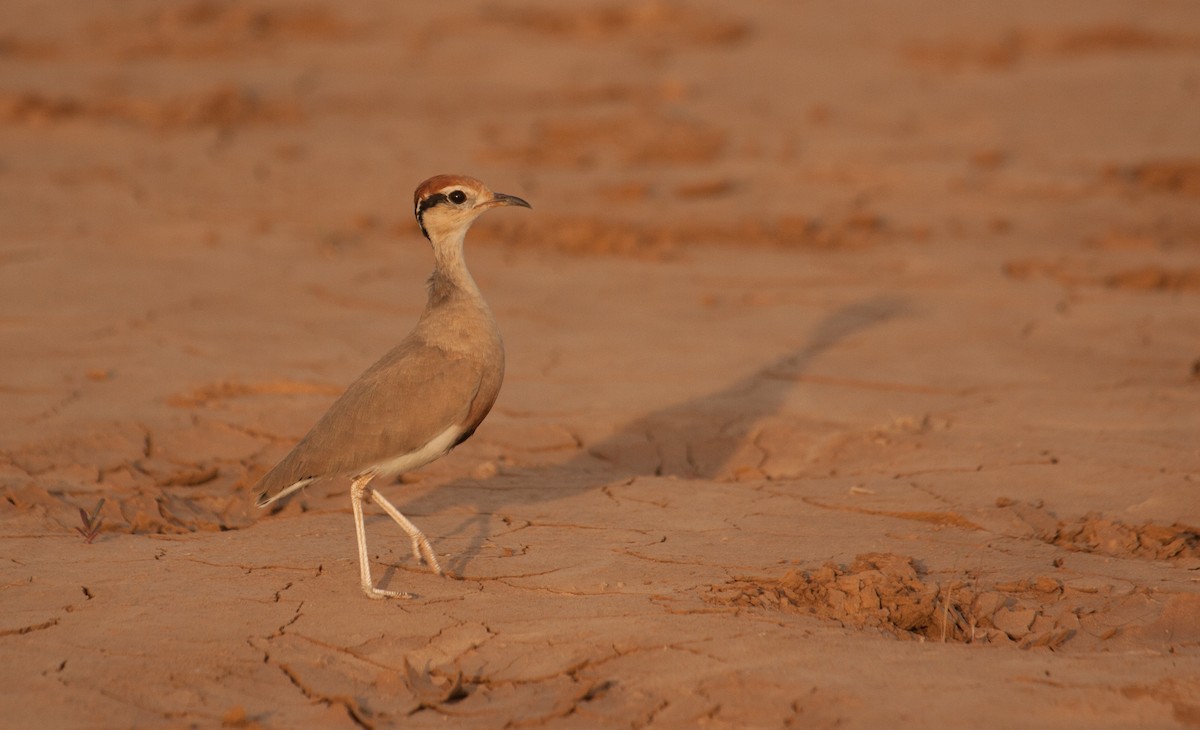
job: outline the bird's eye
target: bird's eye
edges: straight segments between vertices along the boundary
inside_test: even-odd
[[[448,199],[455,204],[462,204],[466,199],[466,194],[461,190],[455,190],[448,194]]]

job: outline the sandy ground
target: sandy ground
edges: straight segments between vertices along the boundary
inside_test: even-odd
[[[1200,10],[1193,0],[1021,2],[505,3],[6,1],[0,28],[0,711],[5,727],[426,727],[1200,727]],[[253,508],[251,488],[354,376],[411,328],[432,258],[410,215],[412,188],[440,172],[473,174],[535,206],[490,214],[471,232],[468,257],[506,335],[509,375],[495,410],[470,443],[385,491],[429,536],[453,579],[428,574],[387,517],[372,511],[367,525],[377,583],[418,597],[372,603],[359,592],[347,483],[315,484],[273,513]]]

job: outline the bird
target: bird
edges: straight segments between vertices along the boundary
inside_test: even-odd
[[[372,485],[372,481],[392,478],[438,459],[471,436],[493,407],[504,379],[504,343],[491,310],[467,268],[463,242],[472,223],[486,211],[503,206],[533,207],[521,197],[492,192],[482,181],[463,175],[438,175],[421,182],[414,194],[414,210],[418,227],[433,249],[435,267],[428,280],[427,302],[414,329],[351,384],[293,449],[256,483],[257,505],[263,508],[320,478],[350,476],[350,496],[356,531],[361,587],[370,599],[411,598],[411,594],[374,587],[370,572],[363,517],[364,502],[374,502],[406,532],[418,564],[423,560],[436,575],[444,575],[427,537]]]

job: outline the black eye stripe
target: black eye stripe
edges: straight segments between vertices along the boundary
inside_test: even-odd
[[[418,217],[426,210],[446,200],[447,196],[441,193],[435,193],[421,200],[417,207],[416,213]]]
[[[425,211],[443,201],[446,200],[446,195],[439,193],[435,193],[423,199],[417,204],[416,211],[416,219],[423,235],[428,239],[429,237],[423,221],[423,216]]]
[[[464,191],[456,189],[447,194],[441,193],[434,193],[419,201],[417,204],[415,213],[417,221],[423,235],[428,239],[428,233],[424,225],[423,216],[427,210],[443,202],[449,202],[456,205],[464,203],[467,199],[467,195]]]

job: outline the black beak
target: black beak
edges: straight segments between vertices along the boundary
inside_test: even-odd
[[[495,206],[517,206],[531,208],[532,206],[526,201],[519,197],[502,193],[494,193],[492,200],[487,203],[488,207]]]

